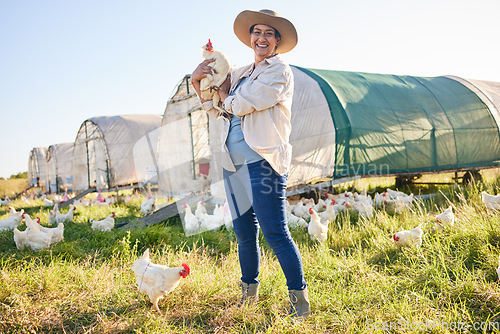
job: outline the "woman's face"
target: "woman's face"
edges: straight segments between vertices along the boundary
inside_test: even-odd
[[[271,26],[260,24],[254,25],[253,31],[250,33],[251,37],[251,44],[253,49],[255,53],[255,59],[257,63],[269,57],[273,56],[278,45],[281,39],[275,37],[275,31]]]

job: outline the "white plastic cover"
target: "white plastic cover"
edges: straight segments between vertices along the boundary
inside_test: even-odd
[[[95,117],[84,121],[79,130],[75,141],[72,171],[74,191],[82,191],[94,186],[100,189],[108,188],[143,182],[156,182],[157,166],[156,167],[158,131],[162,119],[161,115],[141,114],[139,115],[127,115]]]
[[[63,143],[49,146],[47,152],[47,177],[49,188],[51,192],[56,192],[67,189],[72,189],[72,169],[73,149],[74,143]]]
[[[45,187],[47,190],[47,162],[46,160],[47,148],[38,147],[32,149],[29,156],[28,171],[28,178],[29,186],[34,186]]]

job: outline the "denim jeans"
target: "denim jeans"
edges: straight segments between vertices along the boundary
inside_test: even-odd
[[[287,176],[279,176],[265,159],[254,163],[236,166],[237,172],[223,171],[224,183],[227,198],[233,220],[233,224],[238,243],[239,258],[242,275],[241,281],[248,284],[258,283],[259,267],[260,263],[259,232],[259,225],[266,240],[276,255],[287,280],[288,290],[304,290],[307,285],[304,279],[302,260],[298,249],[290,234],[286,219],[286,186]]]

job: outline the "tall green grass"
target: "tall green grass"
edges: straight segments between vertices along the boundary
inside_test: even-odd
[[[0,332],[5,333],[336,333],[402,333],[415,332],[454,333],[461,326],[471,332],[482,332],[481,328],[500,328],[500,289],[496,272],[500,250],[499,213],[486,211],[479,194],[483,190],[493,193],[498,190],[497,180],[493,179],[490,183],[474,185],[468,188],[443,186],[436,190],[438,195],[432,199],[418,202],[410,209],[397,216],[378,210],[373,219],[366,219],[345,211],[330,225],[328,241],[322,245],[312,242],[305,229],[292,230],[292,234],[300,249],[310,293],[312,316],[301,323],[287,318],[288,302],[285,278],[275,257],[262,236],[261,290],[259,304],[241,309],[236,307],[240,294],[238,283],[240,274],[235,233],[222,229],[188,237],[184,236],[179,218],[174,218],[149,228],[96,233],[90,227],[89,218],[101,219],[111,212],[116,212],[118,222],[139,217],[139,203],[103,208],[78,208],[73,223],[65,224],[65,240],[43,251],[17,250],[10,231],[0,232]],[[152,262],[175,266],[185,261],[192,269],[190,277],[182,280],[177,289],[160,301],[161,316],[151,310],[149,299],[137,291],[134,275],[130,268],[133,262],[146,248],[150,248]],[[410,229],[421,224],[425,232],[422,246],[418,248],[397,248],[391,240],[392,234],[403,229]],[[440,231],[433,231],[435,216],[451,204],[455,208],[456,228]],[[42,224],[48,223],[48,210],[38,201],[29,206],[17,200],[13,205],[41,218]],[[7,216],[8,209],[0,207],[0,220]],[[406,189],[418,194],[418,188]]]

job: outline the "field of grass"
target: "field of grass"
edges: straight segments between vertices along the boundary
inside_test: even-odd
[[[330,225],[328,241],[320,245],[312,242],[305,229],[292,230],[292,234],[300,249],[310,293],[312,316],[304,322],[295,322],[287,317],[288,299],[284,276],[275,257],[262,237],[261,289],[260,300],[257,305],[239,309],[237,305],[241,292],[238,285],[240,275],[235,232],[222,229],[188,237],[184,236],[179,217],[152,227],[127,231],[95,232],[90,227],[89,218],[103,218],[111,212],[116,212],[117,222],[138,218],[140,200],[128,206],[123,205],[106,208],[78,208],[73,223],[65,224],[64,241],[38,253],[30,250],[17,251],[11,231],[0,232],[0,333],[314,333],[411,333],[500,332],[500,287],[497,274],[500,250],[499,213],[487,212],[480,198],[481,190],[496,194],[499,190],[497,175],[493,173],[483,182],[466,188],[455,186],[412,187],[404,190],[408,193],[433,192],[439,194],[432,199],[418,202],[413,208],[395,216],[380,210],[369,220],[359,217],[354,213],[344,212]],[[130,265],[146,248],[150,248],[152,262],[176,266],[183,262],[190,264],[191,273],[173,292],[160,301],[161,316],[152,310],[148,297],[138,292]],[[425,232],[422,246],[418,248],[397,248],[391,238],[392,234],[403,229],[410,229],[421,224]],[[456,217],[456,228],[438,232],[433,230],[435,214],[452,204]],[[17,208],[22,208],[33,217],[39,216],[43,225],[48,223],[48,210],[40,199],[29,205],[19,200],[12,204]],[[355,183],[358,190],[389,186],[390,181],[368,179]],[[1,207],[0,220],[8,216],[8,208]]]
[[[0,198],[4,199],[7,195],[11,198],[27,188],[28,184],[28,183],[27,179],[9,179],[5,180],[0,180]]]

